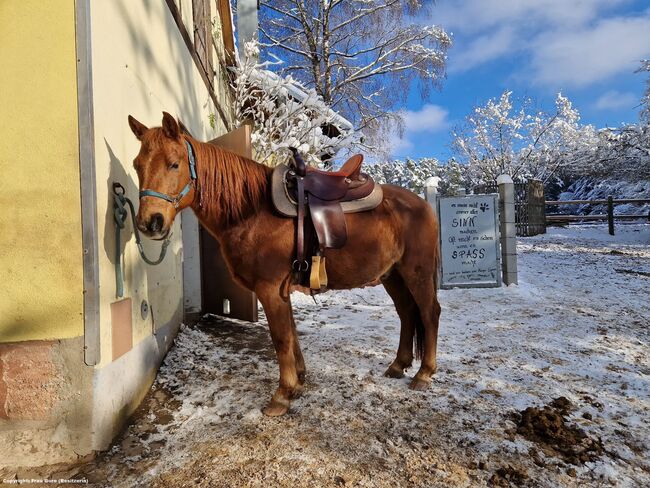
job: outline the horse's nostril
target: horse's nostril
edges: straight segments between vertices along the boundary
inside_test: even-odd
[[[149,230],[150,231],[156,233],[161,231],[163,227],[164,222],[164,218],[162,214],[158,213],[155,213],[151,218],[148,226]]]

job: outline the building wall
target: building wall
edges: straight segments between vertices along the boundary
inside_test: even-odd
[[[182,37],[166,2],[158,0],[135,2],[128,0],[114,0],[110,2],[90,2],[94,117],[96,183],[98,215],[101,362],[96,366],[93,400],[94,449],[104,449],[143,398],[155,376],[158,365],[170,345],[183,318],[183,274],[184,246],[193,246],[187,254],[198,260],[198,231],[190,211],[186,209],[181,230],[181,218],[177,217],[172,228],[173,236],[164,261],[159,266],[149,266],[139,257],[130,222],[124,231],[120,248],[123,260],[125,298],[131,299],[131,350],[119,358],[115,357],[114,346],[125,338],[114,336],[118,332],[111,320],[111,305],[118,300],[115,295],[115,241],[114,236],[112,182],[120,182],[138,209],[138,179],[131,163],[141,147],[126,122],[129,114],[150,127],[161,125],[163,110],[179,117],[196,138],[208,140],[227,131],[223,122],[217,115],[214,128],[210,123],[210,114],[217,113],[206,87]],[[147,255],[157,257],[161,243],[142,238]],[[185,279],[200,284],[199,265],[185,267],[195,274]],[[227,84],[217,81],[221,101],[228,98]],[[183,23],[191,22],[191,11],[183,1]],[[151,310],[146,318],[141,317],[140,306],[145,299]]]
[[[149,127],[160,126],[163,110],[180,117],[197,138],[208,139],[225,131],[222,122],[214,130],[209,125],[209,115],[215,111],[205,86],[165,2],[154,0],[138,2],[117,0],[109,2],[91,2],[92,61],[94,104],[95,160],[96,167],[99,233],[100,316],[101,320],[101,367],[112,361],[111,303],[115,301],[115,247],[112,217],[112,182],[120,182],[126,189],[126,193],[136,204],[138,199],[138,179],[132,164],[140,145],[129,128],[126,117],[130,114]],[[126,296],[132,299],[133,346],[147,338],[158,328],[170,323],[181,323],[183,307],[183,247],[179,217],[172,228],[173,236],[165,260],[158,266],[147,266],[138,255],[130,223],[123,233],[122,246]],[[144,248],[150,256],[157,255],[161,244],[144,238]],[[145,320],[140,315],[140,305],[145,299],[152,311]],[[184,18],[192,11],[184,7]]]
[[[179,116],[196,137],[208,140],[225,133],[226,127],[218,115],[212,128],[209,115],[216,112],[202,79],[165,1],[0,0],[0,58],[4,64],[0,81],[0,109],[4,120],[0,145],[0,168],[6,176],[0,184],[0,268],[5,284],[0,295],[0,468],[69,461],[93,451],[107,448],[146,393],[181,324],[183,309],[183,246],[198,246],[198,232],[187,223],[182,237],[180,218],[173,227],[174,237],[162,265],[147,266],[138,255],[130,222],[123,231],[119,249],[123,259],[125,301],[115,297],[115,232],[111,183],[119,181],[138,208],[138,180],[131,163],[140,148],[127,123],[129,113],[150,127],[160,125],[163,110]],[[92,367],[84,363],[84,346],[88,346],[89,332],[84,333],[80,158],[89,140],[78,137],[85,115],[77,116],[77,79],[80,89],[79,107],[92,106],[93,150],[96,180],[83,188],[84,194],[94,186],[97,197],[98,286],[100,308],[98,325],[91,320],[85,327],[99,327],[100,361]],[[75,45],[86,41],[85,8],[89,8],[92,98],[84,99],[85,71],[77,68]],[[218,66],[217,96],[227,107],[229,95],[222,68]],[[148,255],[157,255],[160,244],[143,239]],[[183,24],[191,23],[191,1],[184,0]],[[146,299],[152,311],[143,319],[139,305]],[[114,320],[117,307],[131,320]],[[91,165],[93,158],[84,156],[81,165]]]
[[[3,122],[0,140],[0,166],[3,176],[0,186],[0,271],[4,285],[0,294],[0,343],[31,340],[72,338],[83,334],[82,259],[77,118],[74,1],[45,2],[38,0],[3,0],[0,4],[0,58],[2,62],[2,75],[0,79],[0,104]]]
[[[75,1],[4,0],[0,2],[0,58],[2,62],[0,81],[0,112],[2,116],[2,133],[0,139],[0,170],[3,176],[0,186],[0,276],[4,277],[0,295],[0,466],[54,463],[77,458],[77,452],[90,450],[90,409],[81,392],[88,393],[92,388],[91,376],[83,361],[83,261],[82,257],[76,62]]]

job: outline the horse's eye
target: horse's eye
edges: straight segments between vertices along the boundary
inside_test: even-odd
[[[175,162],[170,165],[170,169],[178,169],[179,167],[179,163],[177,162]]]

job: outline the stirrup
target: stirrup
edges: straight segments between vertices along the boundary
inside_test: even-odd
[[[310,277],[310,288],[313,290],[324,291],[327,287],[328,283],[328,279],[326,271],[326,257],[318,255],[314,255],[312,258],[312,263]]]

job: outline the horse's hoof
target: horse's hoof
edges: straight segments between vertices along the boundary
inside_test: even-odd
[[[300,385],[304,385],[306,377],[306,372],[304,371],[302,371],[298,373],[298,382]]]
[[[424,391],[428,389],[431,383],[431,381],[427,381],[417,378],[413,378],[409,385],[409,389],[416,391]]]
[[[384,376],[390,378],[399,379],[404,377],[404,373],[402,369],[396,368],[391,365],[386,371],[385,370]]]
[[[280,402],[275,400],[271,400],[267,406],[263,410],[263,414],[270,417],[276,417],[281,416],[287,413],[289,407],[289,403]]]

